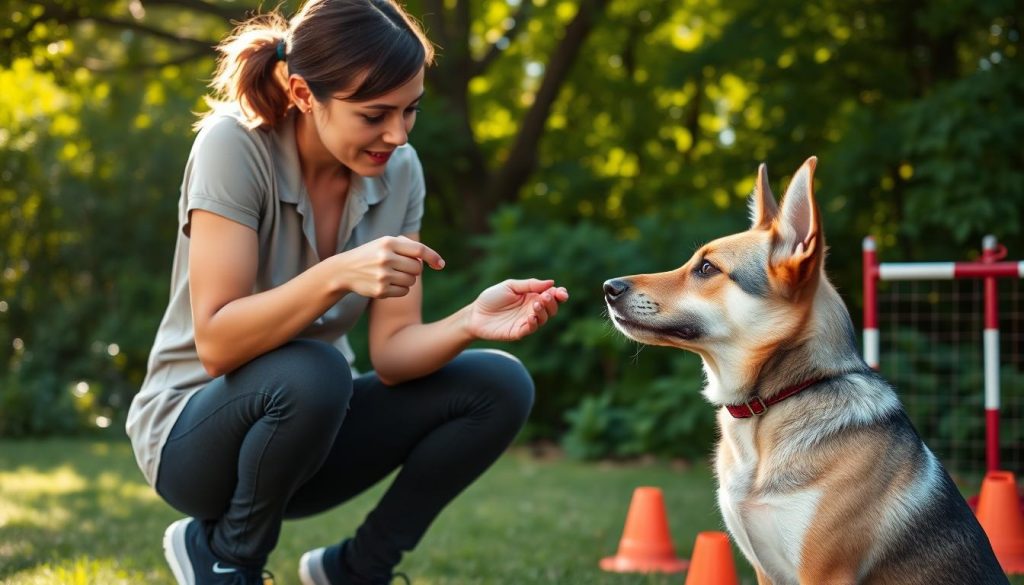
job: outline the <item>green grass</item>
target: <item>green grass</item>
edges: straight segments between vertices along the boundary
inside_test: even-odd
[[[606,574],[596,567],[600,557],[615,554],[633,489],[644,484],[662,487],[677,552],[688,557],[698,531],[722,529],[714,502],[713,480],[705,464],[685,471],[669,464],[593,465],[554,459],[540,460],[520,450],[507,455],[445,510],[416,550],[407,555],[399,569],[409,574],[415,585],[528,584],[683,584],[683,575],[661,576]],[[48,440],[44,441],[0,441],[0,582],[6,585],[69,584],[173,584],[162,555],[161,540],[165,526],[180,517],[144,483],[126,442]],[[298,584],[296,561],[304,551],[349,536],[383,491],[383,483],[346,505],[310,519],[285,523],[281,538],[267,568],[276,575],[278,584]],[[749,567],[737,556],[745,583],[754,583]]]
[[[644,484],[663,488],[670,526],[678,554],[689,557],[697,531],[721,529],[722,524],[714,503],[713,479],[705,463],[686,469],[666,463],[620,465],[575,463],[559,459],[537,459],[517,450],[503,458],[443,513],[418,548],[406,557],[399,569],[409,574],[416,585],[528,584],[589,585],[682,585],[686,577],[609,574],[597,569],[598,559],[615,553],[633,489]],[[163,529],[181,515],[162,502],[143,481],[126,442],[63,440],[0,441],[0,583],[7,585],[71,584],[173,584],[160,549]],[[383,483],[342,507],[310,519],[286,523],[268,568],[276,575],[278,585],[297,585],[296,562],[303,551],[349,536],[383,491]],[[752,570],[734,549],[742,583],[754,584]]]

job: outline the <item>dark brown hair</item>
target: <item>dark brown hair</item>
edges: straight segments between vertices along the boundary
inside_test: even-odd
[[[291,106],[285,85],[288,74],[296,74],[304,78],[315,98],[325,103],[335,91],[348,90],[346,101],[364,101],[383,95],[400,86],[433,61],[433,47],[417,23],[393,0],[310,0],[289,21],[276,12],[254,17],[240,24],[217,48],[220,54],[208,99],[213,112],[226,105],[238,104],[251,127],[272,128],[282,120]],[[279,58],[279,45],[283,42],[284,62]]]

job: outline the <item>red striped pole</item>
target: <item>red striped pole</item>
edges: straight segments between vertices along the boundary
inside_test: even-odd
[[[999,352],[998,293],[996,277],[989,275],[984,278],[984,330],[983,334],[984,354],[986,429],[986,458],[988,471],[995,471],[1000,469],[999,454],[999,411],[1000,407]],[[982,263],[992,265],[1005,255],[1005,247],[1001,251],[995,236],[989,235],[983,238]]]
[[[876,252],[876,246],[873,237],[868,236],[863,239],[862,246],[863,268],[863,348],[864,358],[867,365],[875,370],[879,370],[879,335],[877,317],[877,282],[879,274]]]
[[[978,262],[927,262],[883,263],[877,264],[876,274],[878,280],[889,281],[932,280],[975,279],[991,277],[996,278],[1016,277],[1024,278],[1024,261],[1018,262],[1002,262],[994,261],[990,263]],[[1003,252],[1001,250],[998,257],[1002,257]]]

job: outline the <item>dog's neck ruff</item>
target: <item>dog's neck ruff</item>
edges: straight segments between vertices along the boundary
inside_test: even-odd
[[[821,381],[820,379],[813,379],[787,388],[765,400],[756,395],[752,398],[744,403],[738,404],[728,404],[724,406],[734,418],[748,418],[765,414],[770,406],[774,405],[796,394]]]

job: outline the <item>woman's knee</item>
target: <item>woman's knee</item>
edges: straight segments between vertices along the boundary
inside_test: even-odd
[[[352,393],[352,377],[350,367],[345,358],[334,346],[321,341],[305,339],[296,339],[254,360],[249,365],[257,366],[253,374],[261,377],[263,383],[271,387],[272,405],[312,413],[345,413]]]
[[[521,424],[525,421],[534,403],[535,391],[534,383],[527,369],[519,359],[504,351],[489,349],[483,350],[471,350],[463,353],[460,358],[472,373],[475,383],[486,390],[485,394],[495,407],[496,412],[516,420]]]

